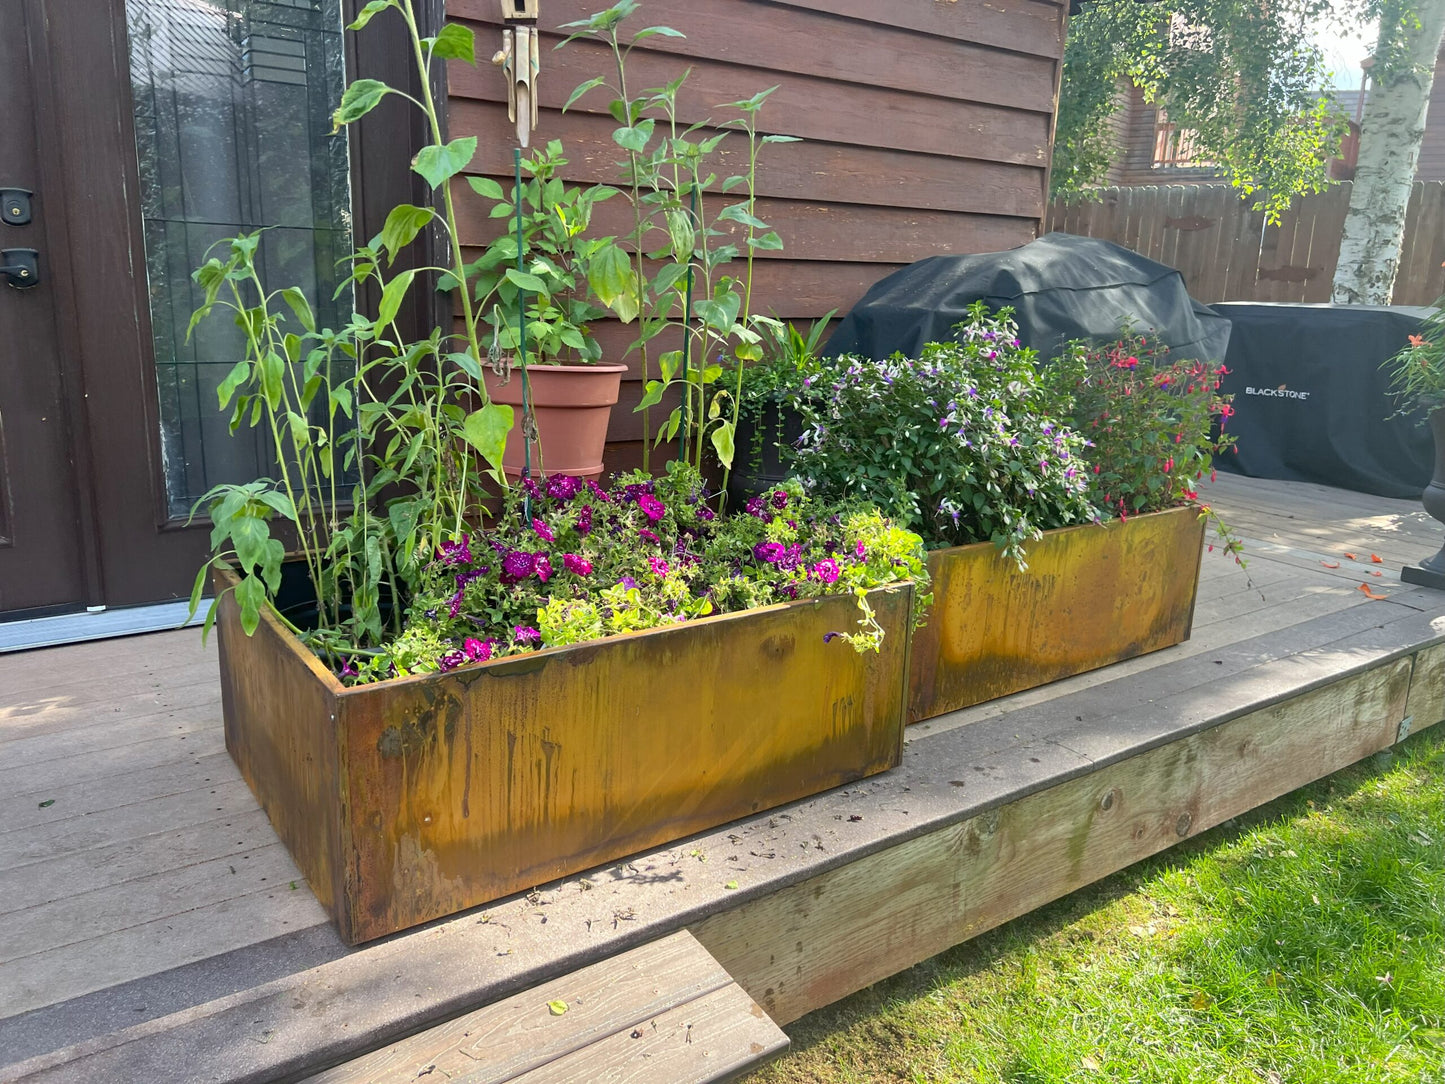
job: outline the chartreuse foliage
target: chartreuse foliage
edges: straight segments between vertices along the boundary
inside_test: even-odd
[[[421,36],[412,0],[370,0],[349,28],[358,32],[383,14],[387,33],[404,32],[411,39],[420,98],[374,79],[357,79],[346,89],[333,119],[338,129],[362,119],[388,97],[402,97],[422,112],[432,141],[415,156],[413,168],[435,193],[437,208],[404,204],[391,210],[379,235],[353,252],[348,284],[354,296],[377,297],[375,315],[354,312],[342,328],[318,327],[302,289],[266,285],[259,270],[260,232],[218,243],[194,278],[205,294],[190,329],[219,309],[229,312],[243,335],[244,353],[219,388],[219,407],[231,410],[231,428],[262,426],[274,453],[276,478],[212,488],[196,505],[211,512],[213,558],[198,574],[191,602],[195,611],[211,564],[222,558],[235,562],[241,578],[236,590],[244,629],[250,634],[279,588],[285,538],[293,535],[306,561],[319,606],[319,629],[305,634],[315,648],[330,655],[377,644],[401,619],[386,603],[405,595],[440,544],[458,532],[482,493],[483,475],[504,486],[500,456],[513,419],[511,408],[488,402],[481,380],[478,316],[469,282],[474,270],[463,262],[451,183],[477,152],[475,136],[444,140],[431,86],[438,61],[475,62],[471,30],[448,24],[435,36]],[[460,289],[462,320],[459,335],[437,329],[421,340],[410,339],[399,320],[409,293],[433,290],[439,275]],[[393,269],[397,255],[427,229],[440,229],[451,257],[447,267]]]

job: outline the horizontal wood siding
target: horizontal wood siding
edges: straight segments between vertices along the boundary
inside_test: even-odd
[[[995,4],[852,0],[643,0],[635,28],[659,23],[677,28],[686,38],[653,37],[634,52],[628,77],[634,87],[658,86],[692,68],[679,102],[683,123],[717,124],[730,118],[722,104],[779,85],[760,115],[764,132],[801,137],[802,142],[767,147],[758,167],[759,214],[783,236],[785,250],[760,253],[754,280],[754,309],[801,322],[851,307],[874,282],[902,266],[937,253],[1004,251],[1035,238],[1044,212],[1050,139],[1067,7],[1051,0],[1003,0]],[[618,182],[620,157],[602,88],[561,112],[575,85],[610,70],[611,58],[601,46],[581,40],[555,52],[562,24],[584,18],[599,6],[591,0],[548,0],[542,7],[540,111],[534,146],[559,138],[569,163],[565,175],[578,183]],[[499,70],[484,61],[475,67],[452,63],[449,73],[449,135],[478,135],[480,148],[471,170],[510,184],[515,136],[505,110],[505,83]],[[621,470],[641,462],[642,424],[631,410],[641,397],[642,374],[636,358],[621,358],[634,330],[613,323],[597,329],[609,359],[630,363],[609,433],[608,467]],[[490,56],[501,40],[496,0],[449,0],[446,15],[476,31],[479,57]],[[469,189],[458,186],[462,240],[473,252],[503,228]],[[735,136],[724,143],[714,167],[720,177],[745,170],[746,144]],[[600,206],[596,225],[605,232],[625,233],[628,210],[619,199]]]
[[[1179,269],[1192,295],[1202,302],[1243,301],[1328,303],[1352,184],[1345,181],[1322,193],[1296,199],[1276,226],[1270,226],[1227,184],[1104,188],[1096,201],[1051,205],[1046,220],[1046,229],[1111,240],[1145,256]],[[1445,292],[1445,182],[1416,182],[1407,210],[1404,242],[1392,302],[1401,305],[1429,305]]]
[[[1420,150],[1416,179],[1440,181],[1445,180],[1445,80],[1442,76],[1442,65],[1445,61],[1445,48],[1437,59],[1436,71],[1426,118],[1426,128]]]

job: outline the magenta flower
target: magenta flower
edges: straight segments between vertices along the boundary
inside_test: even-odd
[[[563,556],[564,568],[569,572],[584,577],[591,574],[593,567],[590,561],[580,555],[568,553]]]
[[[811,570],[812,574],[823,583],[832,584],[836,582],[840,575],[840,569],[836,558],[829,557],[815,564]]]
[[[655,543],[659,543],[660,541],[659,536],[653,532],[645,528],[638,531],[639,536]]]
[[[775,564],[785,555],[787,549],[779,542],[765,541],[757,544],[753,550],[753,555],[756,560],[766,563]]]
[[[712,521],[715,517],[715,512],[710,508],[706,506],[700,506],[697,511],[697,517],[704,522]]]
[[[438,551],[438,560],[447,565],[453,565],[472,562],[473,558],[469,548],[469,535],[464,534],[458,542],[441,542]]]
[[[642,494],[637,501],[639,507],[651,522],[655,523],[662,518],[666,511],[664,504],[657,498],[651,494]]]
[[[577,476],[555,475],[547,479],[546,490],[548,497],[559,500],[570,500],[580,493],[583,487],[583,480]]]
[[[652,573],[659,578],[664,577],[668,574],[670,568],[667,561],[658,557],[649,557],[649,563]]]
[[[540,582],[545,584],[552,575],[553,569],[548,556],[544,554],[539,554],[536,558],[534,567],[535,573]]]
[[[440,671],[445,672],[450,671],[455,669],[467,661],[465,655],[460,651],[452,651],[445,654],[439,658],[437,664]]]
[[[514,637],[517,643],[522,644],[527,644],[540,643],[541,639],[541,634],[536,628],[523,626],[516,626],[514,629]]]
[[[486,661],[492,659],[496,641],[490,638],[484,641],[473,638],[465,638],[463,645],[463,653],[467,661]]]
[[[586,485],[589,492],[598,500],[603,503],[610,503],[611,499],[607,494],[594,480],[588,479]]]
[[[771,502],[774,508],[781,511],[787,506],[789,499],[788,493],[785,490],[779,489],[772,494]]]
[[[867,553],[867,549],[862,540],[861,539],[856,542],[854,550],[855,555],[858,560],[862,560],[866,559]]]
[[[515,581],[525,579],[532,574],[536,566],[536,556],[529,552],[517,550],[511,550],[504,557],[502,563],[503,572],[509,578]]]
[[[584,506],[578,518],[576,528],[579,534],[585,536],[589,534],[592,528],[593,512],[592,506],[588,505]]]
[[[540,519],[534,518],[531,525],[535,533],[545,541],[550,543],[555,541],[555,536],[552,530]]]

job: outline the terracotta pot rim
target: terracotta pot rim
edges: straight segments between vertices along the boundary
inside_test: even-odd
[[[560,365],[540,363],[533,363],[527,367],[527,372],[532,373],[541,371],[552,372],[581,373],[609,373],[626,372],[629,367],[624,364],[568,365]],[[522,371],[520,366],[515,366],[510,370],[514,375]]]

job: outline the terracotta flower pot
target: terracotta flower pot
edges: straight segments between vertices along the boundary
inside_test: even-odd
[[[1435,462],[1432,479],[1423,493],[1421,500],[1426,511],[1434,518],[1445,524],[1445,406],[1431,410],[1428,420],[1434,438]],[[1439,552],[1420,561],[1417,566],[1405,566],[1401,572],[1401,578],[1404,582],[1445,590],[1445,545]]]
[[[527,370],[539,439],[532,444],[530,465],[533,476],[562,474],[586,477],[600,475],[611,407],[618,401],[623,365],[560,366],[536,365]],[[509,476],[520,477],[525,463],[522,429],[523,382],[521,370],[515,368],[507,378],[498,377],[490,370],[484,370],[486,391],[493,401],[513,406],[517,420],[509,434],[504,454],[504,467]]]

